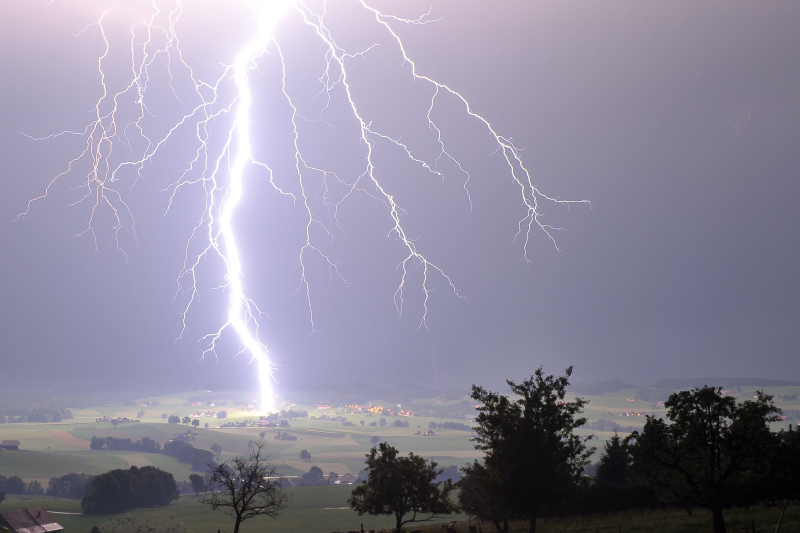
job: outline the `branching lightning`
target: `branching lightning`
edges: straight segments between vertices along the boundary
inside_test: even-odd
[[[194,139],[185,166],[170,187],[166,210],[170,210],[178,192],[189,187],[203,191],[202,212],[186,244],[183,265],[177,277],[177,295],[187,294],[180,337],[187,333],[189,313],[199,303],[198,268],[203,260],[216,256],[226,265],[222,285],[228,299],[227,319],[217,330],[203,336],[202,357],[217,354],[220,338],[230,329],[240,341],[240,353],[247,353],[257,366],[262,390],[261,411],[272,411],[274,370],[267,347],[259,336],[259,320],[263,315],[256,302],[247,296],[237,234],[232,220],[245,190],[245,174],[254,170],[265,173],[275,190],[303,210],[305,217],[305,239],[298,251],[298,292],[305,295],[312,334],[316,330],[308,268],[311,260],[321,260],[331,272],[344,281],[333,259],[317,244],[316,231],[331,239],[340,229],[337,215],[345,202],[354,195],[366,195],[382,204],[388,219],[387,233],[395,237],[405,256],[397,266],[399,281],[393,298],[399,317],[402,313],[411,268],[422,268],[421,292],[423,303],[419,326],[426,328],[432,276],[443,279],[457,298],[463,298],[452,278],[418,246],[403,224],[404,211],[381,175],[376,171],[375,152],[378,143],[386,144],[432,175],[445,179],[438,169],[441,160],[450,160],[463,178],[463,191],[471,207],[470,173],[446,146],[444,130],[432,117],[441,98],[455,98],[467,115],[481,124],[492,138],[520,195],[523,210],[515,237],[522,242],[522,258],[529,260],[531,234],[538,227],[557,248],[554,232],[559,229],[544,222],[540,206],[544,201],[562,205],[582,203],[549,197],[537,189],[517,147],[471,107],[464,95],[420,72],[393,26],[431,24],[430,12],[414,20],[383,13],[363,0],[349,0],[367,12],[395,48],[399,62],[413,79],[430,87],[430,104],[424,112],[430,130],[435,133],[438,155],[431,161],[415,154],[407,142],[379,130],[362,111],[353,89],[351,66],[384,42],[354,52],[339,45],[329,21],[327,0],[314,7],[306,0],[253,0],[249,2],[258,31],[216,80],[203,81],[185,58],[176,28],[185,8],[180,0],[173,0],[169,11],[163,11],[158,0],[151,0],[149,18],[131,29],[127,84],[115,93],[106,83],[112,47],[103,15],[77,35],[98,32],[104,47],[97,60],[101,91],[90,122],[84,129],[36,138],[42,140],[68,135],[84,137],[85,145],[45,187],[42,194],[30,200],[18,218],[29,214],[37,202],[48,196],[56,183],[74,174],[87,162],[89,170],[79,183],[83,195],[72,205],[85,203],[90,206],[87,224],[80,234],[91,234],[97,250],[96,215],[99,209],[109,209],[113,218],[113,243],[124,254],[119,235],[129,229],[135,238],[135,221],[120,184],[127,179],[132,188],[170,142],[188,130]],[[299,16],[325,48],[325,70],[319,74],[320,94],[329,103],[343,92],[345,106],[358,125],[363,155],[361,173],[349,179],[309,163],[304,155],[301,122],[305,121],[287,88],[287,64],[274,30],[287,16]],[[276,54],[280,60],[281,94],[292,114],[290,127],[298,195],[278,186],[271,165],[254,157],[251,123],[254,96],[250,78],[264,54]],[[153,70],[159,60],[166,63],[171,94],[187,111],[160,134],[151,131],[148,121],[156,112],[146,103]],[[324,205],[333,211],[333,227],[316,214],[309,197],[309,176],[322,177]],[[347,191],[338,200],[328,200],[328,187],[333,184]],[[178,77],[192,90],[185,92],[175,88]],[[193,251],[192,242],[204,243],[199,251]],[[223,119],[229,120],[218,143]]]

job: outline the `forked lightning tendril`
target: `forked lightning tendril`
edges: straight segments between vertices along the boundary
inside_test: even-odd
[[[433,161],[416,155],[407,143],[379,130],[362,110],[353,90],[350,68],[383,42],[358,51],[347,50],[338,43],[323,0],[315,7],[303,0],[250,0],[257,34],[215,80],[203,81],[184,56],[176,28],[185,8],[180,0],[172,0],[168,12],[161,9],[159,0],[151,0],[147,21],[131,28],[127,83],[119,90],[111,91],[107,82],[112,46],[106,31],[105,14],[78,34],[98,32],[104,46],[97,63],[101,93],[94,106],[92,121],[81,131],[66,131],[36,140],[72,135],[83,137],[86,143],[18,217],[26,216],[37,202],[48,196],[56,183],[87,165],[88,170],[81,181],[82,196],[72,204],[87,203],[90,207],[87,223],[81,234],[91,234],[97,250],[96,216],[99,209],[109,209],[113,218],[113,241],[124,255],[119,236],[128,229],[135,238],[135,220],[120,186],[127,179],[132,188],[167,145],[188,130],[192,133],[190,156],[170,187],[166,211],[170,210],[180,190],[199,187],[204,198],[201,213],[184,249],[184,262],[177,279],[178,294],[187,294],[180,337],[186,333],[189,314],[199,300],[198,266],[213,255],[224,261],[225,275],[222,283],[228,298],[227,320],[216,330],[200,338],[206,343],[201,356],[215,355],[224,332],[231,329],[240,341],[240,353],[248,353],[257,366],[261,387],[261,411],[273,410],[273,364],[258,331],[261,310],[245,291],[239,245],[232,218],[245,191],[244,172],[255,170],[264,174],[277,192],[291,199],[305,214],[304,241],[298,251],[299,292],[305,295],[312,334],[316,330],[308,266],[315,257],[343,281],[336,264],[317,242],[318,232],[330,239],[339,231],[337,213],[352,195],[363,194],[382,203],[388,218],[387,234],[395,236],[405,255],[397,267],[400,276],[394,299],[399,317],[403,312],[404,297],[409,288],[410,268],[422,268],[420,327],[426,327],[432,275],[444,279],[456,297],[463,298],[450,276],[426,255],[408,234],[402,220],[404,211],[374,165],[376,145],[383,142],[429,173],[444,178],[438,164],[445,159],[454,164],[463,179],[463,189],[470,205],[469,172],[446,147],[444,129],[432,118],[438,102],[447,97],[455,98],[468,116],[482,124],[496,144],[522,200],[523,215],[517,226],[524,260],[528,261],[531,232],[538,227],[557,248],[553,227],[543,222],[539,204],[544,201],[565,205],[578,202],[560,200],[543,194],[533,184],[532,176],[511,139],[498,133],[488,120],[474,111],[463,94],[419,72],[393,25],[423,25],[434,22],[429,13],[413,20],[383,13],[363,0],[349,0],[368,14],[396,51],[398,63],[412,78],[430,87],[430,104],[424,111],[428,126],[435,134],[438,154]],[[358,125],[363,155],[361,172],[350,179],[308,163],[303,150],[301,121],[314,120],[301,116],[287,86],[287,64],[274,30],[281,21],[293,14],[309,26],[325,50],[325,69],[319,75],[320,93],[330,103],[342,93],[345,106]],[[280,60],[281,94],[291,112],[291,136],[298,195],[278,186],[271,165],[254,157],[251,124],[253,95],[250,77],[265,54],[275,53]],[[162,133],[152,132],[148,121],[155,113],[146,102],[154,68],[165,63],[170,92],[187,110]],[[323,205],[333,211],[333,228],[315,212],[308,191],[310,176],[321,177]],[[335,185],[347,191],[337,200],[329,200],[328,188]],[[199,251],[192,248],[197,241],[204,243]]]

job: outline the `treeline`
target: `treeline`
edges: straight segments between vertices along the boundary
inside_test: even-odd
[[[571,368],[561,377],[545,376],[540,367],[534,376],[520,383],[508,382],[512,395],[495,393],[473,385],[472,398],[481,404],[476,421],[476,448],[484,453],[484,458],[463,468],[464,477],[458,482],[460,509],[467,514],[494,523],[499,533],[507,533],[509,519],[529,519],[534,533],[538,517],[622,511],[626,509],[667,506],[706,508],[711,514],[715,533],[725,533],[724,509],[760,504],[784,504],[800,497],[800,432],[792,427],[774,432],[769,425],[780,420],[781,411],[770,396],[761,392],[739,404],[735,397],[723,394],[721,387],[704,387],[671,393],[665,403],[666,417],[647,416],[644,427],[624,437],[616,434],[607,442],[591,478],[585,475],[592,452],[577,431],[588,426],[604,431],[631,431],[606,420],[590,424],[581,416],[588,401],[577,396],[572,402],[565,398]]]
[[[288,410],[284,410],[265,416],[261,416],[259,420],[266,420],[267,422],[271,422],[276,423],[280,420],[290,420],[302,418],[306,418],[309,416],[307,410],[299,409],[296,410],[290,409]]]
[[[73,419],[74,416],[69,409],[65,408],[61,409],[55,408],[50,408],[46,409],[36,408],[31,409],[27,408],[18,407],[6,409],[0,416],[0,423],[21,423],[32,422],[43,423],[60,422],[63,420]]]
[[[113,450],[138,451],[148,453],[159,453],[162,449],[161,444],[145,436],[141,440],[133,441],[129,438],[99,437],[95,436],[91,438],[90,450]]]
[[[440,423],[430,422],[428,428],[432,430],[450,430],[469,431],[473,431],[473,428],[470,426],[462,423],[454,422],[448,422]]]
[[[88,485],[92,482],[93,477],[82,473],[71,473],[63,476],[50,478],[46,495],[56,497],[74,499],[82,499],[86,493]]]
[[[595,422],[588,422],[582,425],[581,428],[597,430],[598,431],[625,433],[630,433],[640,428],[632,426],[621,426],[612,421],[602,420],[602,419]]]
[[[27,483],[17,476],[7,477],[0,475],[0,492],[8,494],[35,495],[44,495],[44,490],[41,484],[36,480]]]
[[[208,464],[214,460],[214,456],[212,452],[208,450],[200,449],[196,448],[189,443],[184,441],[171,441],[164,444],[162,448],[162,453],[176,458],[178,461],[191,464],[193,470],[205,472]]]
[[[128,438],[122,439],[111,437],[92,437],[90,446],[91,450],[123,450],[138,451],[148,453],[160,453],[174,457],[181,462],[191,464],[193,470],[206,472],[208,463],[213,462],[214,456],[212,451],[196,448],[186,441],[170,441],[162,445],[146,436],[136,442]]]
[[[120,513],[136,507],[152,507],[168,505],[172,501],[178,499],[179,495],[177,484],[172,474],[161,470],[153,466],[138,467],[134,466],[127,470],[117,469],[91,478],[87,486],[87,490],[81,502],[81,507],[84,513],[91,514]]]
[[[462,400],[444,403],[414,402],[407,408],[417,413],[421,416],[435,418],[463,419],[467,416],[474,416],[476,413],[475,402],[469,400],[463,399]]]

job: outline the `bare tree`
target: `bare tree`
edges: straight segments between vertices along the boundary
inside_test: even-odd
[[[262,515],[275,519],[288,505],[289,497],[282,487],[282,480],[265,453],[266,441],[255,441],[248,457],[240,456],[224,461],[217,455],[214,462],[209,463],[209,480],[206,493],[201,501],[212,506],[213,511],[222,508],[225,514],[235,519],[234,533],[238,533],[241,523],[245,520]]]

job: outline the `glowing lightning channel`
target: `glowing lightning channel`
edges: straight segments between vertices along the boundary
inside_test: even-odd
[[[253,5],[257,19],[258,35],[237,57],[233,69],[234,82],[239,91],[234,126],[237,144],[234,158],[230,167],[230,181],[220,214],[220,231],[224,238],[224,256],[227,269],[226,279],[230,289],[230,306],[228,312],[228,322],[214,335],[218,338],[224,328],[231,325],[257,364],[261,389],[261,410],[273,411],[272,366],[266,346],[251,333],[246,320],[252,316],[251,300],[245,296],[242,285],[242,270],[236,238],[231,219],[243,193],[243,174],[246,166],[254,160],[250,136],[250,107],[252,103],[252,96],[247,73],[255,67],[256,59],[263,54],[274,33],[275,26],[291,5],[289,0],[267,0]]]
[[[413,79],[430,85],[431,93],[425,116],[440,151],[432,162],[415,155],[410,145],[382,131],[361,110],[351,88],[348,65],[365,57],[379,42],[357,52],[344,50],[337,42],[327,20],[327,0],[321,0],[321,10],[314,11],[305,0],[250,0],[257,29],[256,35],[214,82],[201,81],[184,58],[175,28],[184,8],[180,0],[174,0],[174,9],[164,14],[155,0],[149,0],[153,11],[144,23],[145,39],[140,38],[135,25],[130,36],[130,70],[127,84],[115,93],[110,89],[104,65],[112,49],[101,17],[78,35],[97,25],[105,46],[97,61],[102,91],[94,110],[94,119],[81,131],[68,131],[33,139],[42,140],[68,135],[84,136],[87,144],[49,183],[41,195],[30,200],[21,217],[27,215],[35,202],[48,196],[55,183],[87,161],[90,168],[81,187],[86,191],[73,205],[88,201],[91,205],[88,224],[82,233],[91,233],[97,250],[96,215],[101,209],[110,209],[113,225],[112,239],[121,252],[120,235],[126,224],[134,230],[134,217],[115,183],[132,170],[134,186],[177,131],[194,128],[194,154],[170,187],[169,210],[183,187],[201,187],[204,199],[203,210],[186,243],[183,266],[178,276],[178,293],[188,293],[180,339],[187,330],[187,315],[199,298],[198,271],[201,261],[214,254],[225,263],[225,286],[229,299],[226,323],[200,339],[208,343],[201,356],[217,355],[217,344],[226,330],[233,329],[240,341],[240,354],[247,352],[256,364],[261,387],[261,411],[273,410],[273,367],[267,347],[259,338],[260,307],[243,290],[243,270],[232,217],[244,193],[244,173],[249,168],[264,169],[277,193],[300,201],[306,214],[305,239],[298,253],[299,290],[305,293],[312,333],[315,329],[311,290],[307,275],[307,260],[317,255],[333,274],[340,276],[336,263],[315,244],[311,228],[318,228],[331,240],[335,233],[317,216],[307,193],[309,176],[322,176],[322,204],[333,211],[333,220],[339,231],[338,212],[344,202],[359,193],[383,204],[389,219],[389,234],[395,236],[406,254],[397,267],[401,277],[393,299],[400,317],[411,266],[422,266],[422,311],[419,327],[427,327],[431,275],[443,278],[456,297],[463,298],[450,276],[422,253],[401,222],[405,212],[376,171],[374,158],[380,142],[389,146],[432,175],[445,179],[437,164],[443,159],[453,162],[464,179],[463,188],[471,207],[469,188],[470,174],[445,145],[445,132],[433,117],[437,102],[448,96],[461,103],[467,115],[484,125],[506,165],[513,184],[519,188],[524,212],[515,238],[522,240],[523,260],[529,260],[531,231],[539,227],[557,248],[553,232],[559,229],[543,222],[539,203],[546,201],[565,206],[588,201],[567,201],[547,196],[538,189],[511,138],[501,135],[487,119],[475,112],[461,92],[419,73],[392,24],[423,25],[432,23],[428,13],[414,20],[383,13],[363,0],[351,0],[372,15],[376,24],[388,33],[399,53],[399,61]],[[317,123],[333,100],[335,87],[343,89],[345,105],[358,124],[364,153],[362,173],[347,180],[334,172],[307,163],[302,150],[298,119],[304,119],[286,87],[287,71],[285,57],[274,35],[277,24],[293,9],[325,46],[325,70],[318,79],[327,102]],[[249,77],[271,44],[276,48],[281,64],[281,87],[286,104],[291,110],[291,133],[299,198],[275,184],[272,168],[254,157],[251,136],[251,105],[254,100]],[[144,103],[154,68],[161,57],[165,60],[171,94],[187,111],[158,138],[144,133],[156,113]],[[214,125],[228,116],[232,121],[220,149],[215,147]],[[181,97],[174,84],[180,70],[194,89]],[[222,103],[221,87],[232,80],[235,89],[232,101]],[[328,197],[334,187],[345,191],[337,201]],[[126,158],[113,148],[118,144],[135,156]],[[192,243],[202,238],[200,253],[192,252]],[[166,16],[166,24],[158,22]]]

